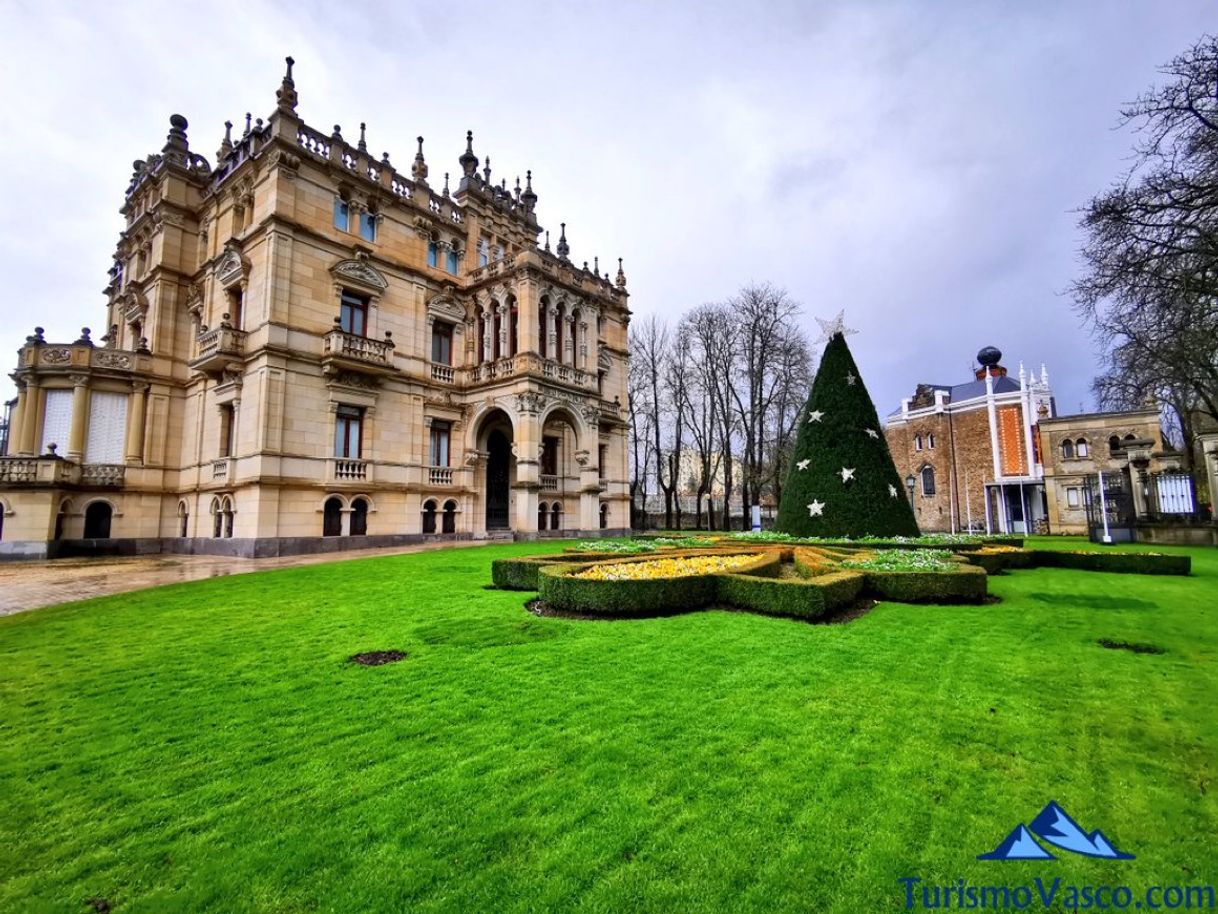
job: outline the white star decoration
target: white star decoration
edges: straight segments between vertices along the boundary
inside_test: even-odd
[[[866,429],[866,434],[870,436],[870,437],[874,439],[878,439],[879,435],[877,431],[872,429]]]
[[[839,471],[842,478],[843,484],[853,479],[855,471],[855,468],[843,468]]]
[[[809,516],[822,516],[825,505],[817,500],[814,499],[812,503],[808,504]]]
[[[857,377],[852,373],[848,373],[846,377],[846,381],[849,386],[854,386],[857,381]]]
[[[889,483],[888,490],[891,497],[896,498],[898,495],[898,491],[896,487]]]
[[[816,317],[817,322],[820,326],[822,332],[822,336],[817,342],[827,342],[836,334],[848,335],[857,333],[857,330],[846,328],[844,321],[844,309],[841,309],[834,320],[829,322]]]
[[[817,410],[809,413],[809,423],[816,422],[820,422],[824,414],[823,412]]]
[[[810,459],[804,459],[796,463],[798,471],[805,471],[810,463]]]

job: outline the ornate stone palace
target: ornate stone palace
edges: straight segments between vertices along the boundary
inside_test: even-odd
[[[355,143],[300,120],[290,57],[273,114],[225,134],[213,166],[188,145],[186,120],[175,114],[162,152],[137,163],[121,210],[126,218],[108,284],[108,331],[94,343],[87,328],[73,343],[48,343],[39,327],[18,354],[8,453],[0,459],[0,555],[42,556],[85,551],[218,553],[251,556],[402,543],[432,536],[476,537],[563,531],[583,535],[629,527],[626,461],[627,291],[619,259],[616,277],[570,260],[565,228],[553,250],[541,245],[532,179],[495,182],[468,134],[453,188],[428,170],[421,137],[408,174],[369,153],[363,123]]]

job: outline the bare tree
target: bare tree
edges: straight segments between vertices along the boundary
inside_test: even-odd
[[[1218,41],[1209,35],[1161,70],[1167,81],[1138,98],[1122,112],[1123,124],[1133,125],[1140,134],[1133,166],[1118,184],[1092,200],[1083,212],[1082,224],[1087,236],[1082,252],[1087,272],[1072,287],[1076,305],[1107,352],[1110,370],[1095,384],[1102,401],[1112,405],[1140,402],[1152,394],[1169,404],[1186,437],[1191,433],[1189,416],[1198,411],[1218,420]]]
[[[730,316],[722,306],[708,304],[698,307],[684,316],[678,328],[678,338],[682,339],[690,355],[690,369],[681,416],[692,442],[696,458],[694,485],[696,489],[695,522],[698,529],[702,529],[703,499],[707,502],[707,529],[715,529],[713,490],[722,465],[722,453],[719,449],[721,425],[723,421],[717,389],[730,381],[719,372],[722,361],[718,354],[720,349],[730,352],[728,341],[731,331]]]
[[[629,339],[630,355],[628,378],[628,407],[631,435],[631,453],[632,457],[629,487],[631,506],[631,526],[638,528],[645,527],[645,509],[653,447],[652,426],[654,411],[648,397],[646,365],[635,333],[631,332]]]

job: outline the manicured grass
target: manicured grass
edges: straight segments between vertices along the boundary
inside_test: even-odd
[[[1000,605],[946,607],[885,604],[847,626],[819,626],[741,613],[712,612],[637,621],[597,622],[534,618],[521,607],[530,594],[485,589],[492,558],[562,548],[551,542],[417,554],[218,579],[0,618],[0,911],[87,911],[86,898],[107,898],[119,914],[302,912],[867,912],[903,909],[902,876],[988,884],[1048,879],[1141,885],[1218,883],[1218,550],[1193,549],[1194,576],[1175,578],[1036,569],[990,579]],[[1052,799],[1138,859],[998,863],[975,860]],[[406,661],[374,668],[345,663],[358,650],[407,650]],[[1165,647],[1159,656],[1102,648],[1099,638]],[[1035,540],[1037,546],[1080,548],[1083,541]]]

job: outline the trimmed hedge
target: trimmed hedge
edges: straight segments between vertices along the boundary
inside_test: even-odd
[[[542,566],[559,562],[584,562],[638,558],[633,555],[624,556],[614,553],[584,552],[497,559],[492,562],[492,583],[498,588],[510,590],[538,591],[538,571]]]
[[[985,569],[963,564],[959,569],[941,572],[879,572],[864,570],[865,580],[864,591],[876,597],[896,602],[915,603],[980,603],[987,595],[987,575]]]
[[[774,579],[761,579],[741,574],[718,575],[718,602],[762,614],[809,619],[816,619],[849,605],[859,596],[864,584],[864,576],[856,572],[839,571],[820,575],[808,580]]]
[[[1118,573],[1172,575],[1189,575],[1191,571],[1191,557],[1184,555],[1172,555],[1141,553],[1101,552],[1076,552],[1049,550],[1029,550],[1035,566]]]

